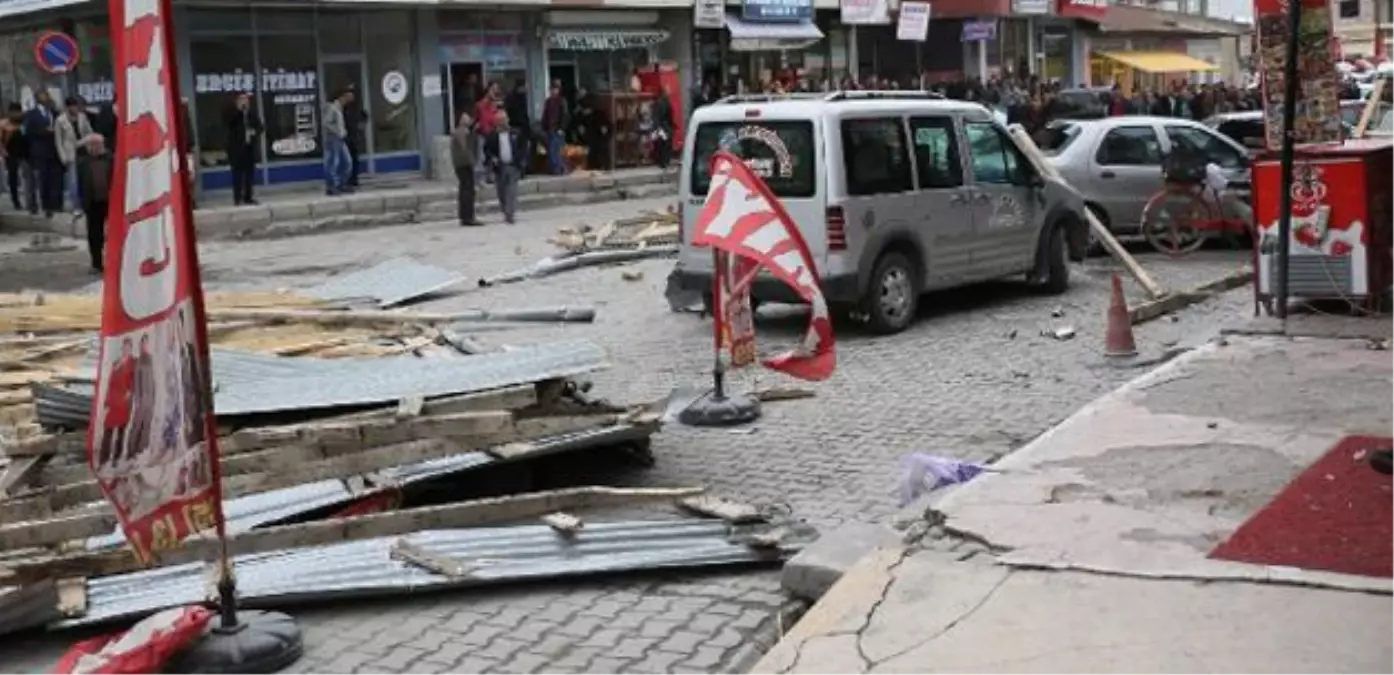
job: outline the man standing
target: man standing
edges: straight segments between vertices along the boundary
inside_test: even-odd
[[[531,164],[532,154],[532,133],[529,109],[526,91],[526,81],[520,77],[516,82],[513,90],[504,98],[504,107],[513,128],[518,132],[519,144],[518,148],[522,160],[520,164],[520,177],[526,175]]]
[[[549,95],[544,104],[542,123],[548,159],[549,171],[551,175],[562,175],[566,173],[566,163],[563,155],[565,144],[565,133],[570,123],[570,113],[568,104],[564,96],[560,80],[554,80],[549,91]]]
[[[84,139],[86,153],[78,156],[76,162],[78,190],[81,195],[92,271],[99,274],[103,271],[103,251],[105,239],[104,231],[107,218],[113,165],[111,156],[106,150],[104,136],[95,133]]]
[[[86,113],[82,109],[82,101],[76,97],[68,97],[65,101],[65,112],[56,120],[55,141],[59,160],[63,166],[65,192],[74,213],[82,212],[83,201],[78,182],[76,160],[82,150],[81,143],[94,132]]]
[[[110,102],[99,105],[96,113],[91,119],[91,125],[94,132],[103,136],[106,149],[111,152],[115,152],[117,130],[118,126],[116,112],[117,100],[114,95]]]
[[[41,206],[47,219],[61,209],[63,178],[63,169],[58,152],[55,136],[55,113],[51,96],[46,90],[40,90],[36,96],[36,106],[25,114],[23,122],[23,134],[27,141],[30,171],[26,206],[31,214],[37,214]]]
[[[482,142],[494,133],[494,127],[502,96],[499,84],[495,82],[490,82],[485,89],[483,94],[475,104],[473,116],[476,121],[476,131]],[[481,145],[478,160],[482,163],[476,167],[477,178],[481,178],[486,182],[492,182],[495,173],[483,166],[486,156]]]
[[[333,196],[352,191],[347,182],[350,174],[349,164],[351,161],[347,146],[348,129],[345,122],[344,109],[353,99],[353,91],[343,90],[326,106],[323,118],[324,144],[324,159],[326,183],[326,194]]]
[[[675,128],[671,99],[667,87],[663,86],[660,90],[658,99],[652,104],[653,144],[656,162],[661,171],[666,173],[671,161]]]
[[[501,211],[507,224],[514,224],[518,197],[518,183],[521,165],[524,160],[520,151],[519,133],[509,125],[508,114],[500,109],[496,114],[493,132],[485,137],[485,151],[488,163],[493,175]]]
[[[453,130],[451,140],[451,157],[458,184],[458,218],[461,226],[476,226],[483,225],[477,219],[475,213],[475,203],[476,181],[475,170],[478,141],[473,128],[473,121],[468,112],[461,114],[457,127]]]
[[[355,189],[359,186],[359,170],[360,142],[364,129],[366,115],[361,103],[354,94],[344,108],[344,119],[347,132],[346,141],[346,147],[350,158],[349,171],[347,182],[348,186]],[[357,93],[351,84],[347,89],[352,94]]]
[[[256,112],[250,107],[250,93],[242,92],[236,95],[232,106],[226,113],[225,126],[227,133],[227,155],[231,171],[234,195],[234,204],[239,205],[254,205],[258,202],[253,197],[253,188],[256,165],[256,152],[257,138],[263,131],[264,127]]]
[[[7,187],[13,207],[18,211],[24,208],[20,197],[21,177],[25,178],[24,183],[28,183],[28,144],[22,133],[23,118],[24,114],[22,107],[17,103],[10,103],[7,107],[5,117],[0,120],[0,154],[4,159]]]

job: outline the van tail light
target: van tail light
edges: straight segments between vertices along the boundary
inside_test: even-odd
[[[839,206],[827,207],[826,216],[827,243],[829,251],[838,251],[847,249],[847,244],[845,227],[846,223],[843,209]]]

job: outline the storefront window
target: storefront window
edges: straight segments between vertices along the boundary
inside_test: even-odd
[[[410,151],[418,149],[416,117],[417,76],[412,66],[412,48],[415,42],[409,14],[405,12],[382,12],[365,17],[372,36],[367,45],[368,74],[367,111],[371,117],[375,153]]]
[[[313,31],[316,18],[313,11],[296,11],[277,8],[254,11],[254,19],[255,27],[259,33],[276,32],[308,33]],[[313,42],[309,46],[313,52]]]
[[[91,105],[111,102],[114,98],[113,65],[108,21],[103,18],[79,22],[76,26],[77,40],[82,50],[82,55],[76,70],[76,81],[77,93]]]
[[[361,49],[361,27],[360,18],[357,14],[323,12],[318,15],[319,45],[320,52],[327,54],[347,54],[358,53]]]
[[[251,38],[246,36],[214,37],[196,36],[191,41],[190,47],[194,78],[193,100],[199,165],[206,167],[227,165],[227,133],[225,117],[237,93],[255,91],[254,63]]]
[[[261,66],[258,91],[265,128],[265,139],[268,161],[286,161],[314,159],[322,156],[319,138],[319,84],[313,35],[263,35],[258,38],[258,55]]]
[[[213,9],[193,8],[188,11],[189,29],[194,32],[251,32],[251,13],[249,8],[244,7],[239,9]]]

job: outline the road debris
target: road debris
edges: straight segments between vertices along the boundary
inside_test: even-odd
[[[299,291],[305,297],[349,303],[365,303],[384,309],[406,303],[441,291],[466,281],[464,275],[441,268],[421,263],[408,256],[391,259],[368,268],[336,276],[325,282]]]
[[[902,507],[909,504],[921,495],[952,485],[966,482],[985,472],[990,471],[987,466],[922,452],[914,452],[904,457],[901,462],[902,477],[899,489],[900,502]]]
[[[702,495],[682,499],[677,502],[679,507],[697,514],[720,519],[729,523],[736,524],[763,522],[765,517],[758,508],[752,505],[709,495]]]
[[[1048,337],[1058,341],[1067,341],[1073,339],[1076,334],[1075,328],[1071,326],[1065,326],[1041,331],[1042,337]]]
[[[567,535],[572,535],[581,530],[584,526],[583,520],[573,515],[565,513],[558,512],[542,516],[541,521],[557,532]]]
[[[675,213],[646,212],[637,216],[611,221],[598,228],[582,225],[562,229],[549,241],[570,254],[604,250],[644,248],[659,245],[673,245],[678,243],[679,233],[679,220]]]
[[[628,249],[600,250],[577,253],[568,253],[547,257],[528,267],[492,277],[481,278],[478,283],[480,287],[489,287],[540,278],[585,267],[625,263],[644,259],[677,256],[678,250],[676,244]]]
[[[621,270],[621,277],[623,280],[632,282],[641,281],[644,277],[644,273],[642,270],[634,269]]]

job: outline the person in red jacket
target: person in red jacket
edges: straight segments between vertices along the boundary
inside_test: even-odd
[[[108,467],[114,464],[124,454],[127,441],[132,402],[132,393],[135,377],[135,362],[131,340],[125,337],[121,344],[121,351],[113,365],[108,377],[106,396],[104,400],[103,432],[100,444],[99,466]]]

